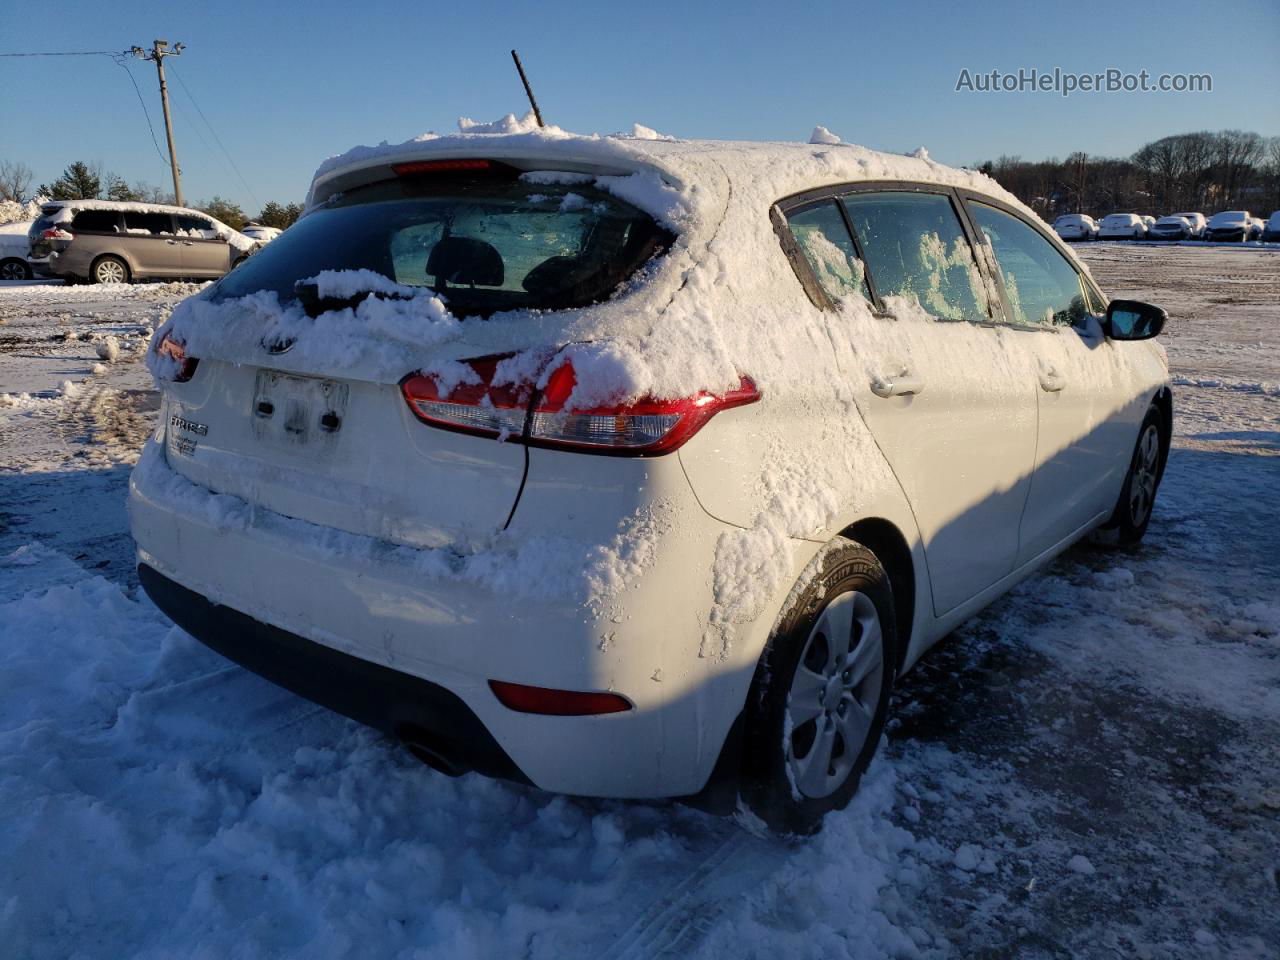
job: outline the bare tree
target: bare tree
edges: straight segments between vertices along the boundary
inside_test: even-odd
[[[22,161],[11,161],[5,160],[0,162],[0,199],[20,202],[26,197],[34,176],[32,169]]]

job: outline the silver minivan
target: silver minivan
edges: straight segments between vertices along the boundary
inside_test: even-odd
[[[30,245],[29,264],[38,276],[63,278],[71,282],[124,283],[139,279],[160,278],[216,279],[224,275],[258,249],[261,245],[201,211],[164,205],[94,200],[70,200],[45,203],[28,234]]]

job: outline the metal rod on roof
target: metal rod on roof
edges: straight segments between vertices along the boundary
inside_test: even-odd
[[[519,57],[516,50],[512,49],[511,54],[538,124],[540,128],[545,126],[542,116]]]

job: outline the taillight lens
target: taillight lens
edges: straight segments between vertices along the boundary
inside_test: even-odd
[[[556,716],[579,716],[600,715],[623,712],[633,709],[631,703],[620,695],[607,692],[580,692],[538,687],[490,679],[489,686],[502,705],[517,712]]]
[[[55,228],[43,230],[40,236],[40,240],[69,240],[73,239],[73,234],[63,230]]]
[[[183,343],[175,339],[170,334],[165,334],[156,347],[156,353],[173,361],[175,371],[173,375],[168,378],[173,382],[187,382],[193,377],[199,362],[197,358],[188,357]]]
[[[741,376],[738,388],[718,395],[704,390],[692,396],[670,400],[646,398],[637,401],[586,408],[565,409],[577,383],[571,360],[565,359],[556,364],[540,391],[528,385],[493,385],[494,373],[506,355],[466,361],[475,375],[472,381],[442,392],[434,375],[414,374],[402,381],[402,391],[413,413],[424,422],[444,429],[506,439],[530,445],[617,456],[654,456],[669,453],[682,445],[719,411],[758,401],[760,392],[750,377]]]
[[[491,437],[520,438],[533,391],[531,385],[506,384],[494,385],[498,365],[511,355],[507,354],[464,361],[473,374],[468,382],[461,383],[448,390],[442,390],[436,375],[413,374],[401,382],[402,392],[412,412],[425,423],[445,429]]]

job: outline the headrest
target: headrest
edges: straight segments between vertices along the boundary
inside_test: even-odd
[[[429,255],[426,267],[426,274],[446,283],[460,285],[502,286],[504,278],[504,263],[497,249],[488,242],[461,236],[444,238],[436,244]]]

